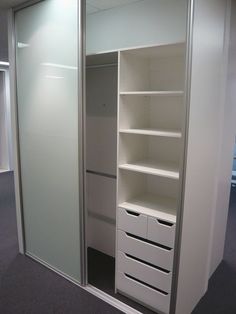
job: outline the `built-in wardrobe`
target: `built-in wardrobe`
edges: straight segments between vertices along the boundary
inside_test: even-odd
[[[224,115],[225,80],[228,40],[229,1],[146,0],[108,1],[87,0],[87,14],[84,1],[45,0],[16,8],[9,19],[10,29],[14,36],[10,46],[12,105],[12,118],[14,122],[15,179],[18,227],[20,251],[90,292],[127,313],[163,313],[190,314],[206,291],[209,278],[222,258],[223,242],[215,251],[213,243],[218,239],[216,229],[219,224],[215,212],[219,181],[218,172]]]
[[[110,286],[116,291],[132,298],[155,310],[159,310],[165,313],[169,312],[170,297],[173,267],[176,219],[181,190],[180,175],[181,159],[183,159],[183,146],[181,141],[184,119],[184,97],[186,44],[181,42],[171,44],[124,50],[112,53],[99,54],[87,57],[86,70],[86,101],[87,176],[88,242],[88,273],[92,284],[100,286],[99,280],[106,284],[105,277],[111,281]]]

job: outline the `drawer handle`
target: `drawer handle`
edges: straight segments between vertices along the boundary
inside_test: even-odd
[[[161,294],[163,294],[165,296],[169,295],[168,294],[168,293],[164,291],[152,286],[152,285],[146,283],[130,275],[125,273],[124,275],[129,279],[130,279],[137,282],[150,288],[154,290],[155,290]]]
[[[171,274],[169,273],[171,272],[158,266],[152,264],[148,262],[138,258],[126,253],[123,253],[127,256],[126,257],[132,260],[134,260],[144,264],[153,268],[157,269],[159,271],[163,272],[167,274]]]
[[[175,224],[170,222],[169,222],[159,219],[157,219],[158,223],[166,226],[171,227]]]
[[[127,214],[134,216],[138,216],[136,217],[140,216],[140,214],[135,212],[129,211],[131,210],[126,210]]]
[[[173,249],[171,248],[166,246],[152,241],[147,239],[145,239],[141,237],[131,234],[127,232],[125,232],[126,235],[131,238],[139,240],[145,243],[147,243],[160,248],[165,250],[170,251]]]

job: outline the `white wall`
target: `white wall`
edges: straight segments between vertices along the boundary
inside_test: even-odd
[[[226,8],[227,1],[223,0],[199,0],[195,2],[193,33],[193,47],[190,102],[189,125],[187,156],[187,161],[182,234],[181,243],[179,272],[176,314],[190,314],[194,308],[206,291],[208,283],[209,272],[208,261],[210,249],[211,229],[211,223],[213,218],[216,194],[217,171],[218,161],[218,154],[220,142],[220,131],[222,108],[221,94],[223,50],[224,44],[224,32]]]
[[[96,52],[107,51],[131,47],[149,45],[154,45],[157,43],[167,43],[171,42],[184,41],[186,36],[186,16],[187,0],[146,0],[140,2],[134,3],[124,6],[122,6],[92,14],[87,16],[87,35],[86,39],[87,43],[87,54],[91,54]]]
[[[219,163],[217,171],[218,175],[217,190],[215,213],[215,218],[213,222],[212,245],[210,265],[210,276],[213,273],[223,258],[226,228],[230,193],[233,158],[234,145],[236,132],[235,128],[236,124],[236,2],[232,0],[231,13],[231,24],[229,53],[227,82],[226,99],[223,99],[225,105],[222,114],[222,130],[221,141],[219,151]]]

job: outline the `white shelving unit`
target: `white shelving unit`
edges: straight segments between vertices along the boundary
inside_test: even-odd
[[[179,195],[180,159],[182,155],[180,141],[182,132],[185,56],[185,43],[175,43],[173,44],[146,48],[134,49],[120,52],[119,59],[118,133],[118,150],[117,233],[116,290],[137,300],[146,306],[164,313],[169,313],[170,291],[165,288],[171,286],[171,274],[168,278],[168,282],[156,280],[156,289],[150,297],[150,288],[144,280],[140,285],[139,272],[130,271],[136,267],[135,260],[118,258],[127,254],[140,259],[143,271],[150,271],[146,257],[150,249],[150,257],[154,253],[157,268],[166,265],[166,271],[172,273],[173,255],[173,250],[175,238],[175,228]],[[159,251],[158,246],[163,246],[163,251]],[[146,302],[146,295],[149,295],[149,303]],[[164,258],[167,263],[162,264]],[[151,240],[152,246],[147,240]]]

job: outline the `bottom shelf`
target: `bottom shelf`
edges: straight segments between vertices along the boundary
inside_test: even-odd
[[[0,173],[8,172],[10,170],[8,169],[4,169],[0,168]]]
[[[128,210],[132,210],[137,212],[155,217],[156,217],[165,221],[170,221],[168,222],[176,223],[176,212],[177,208],[176,199],[163,197],[150,194],[145,194],[140,196],[122,203],[118,206]]]

